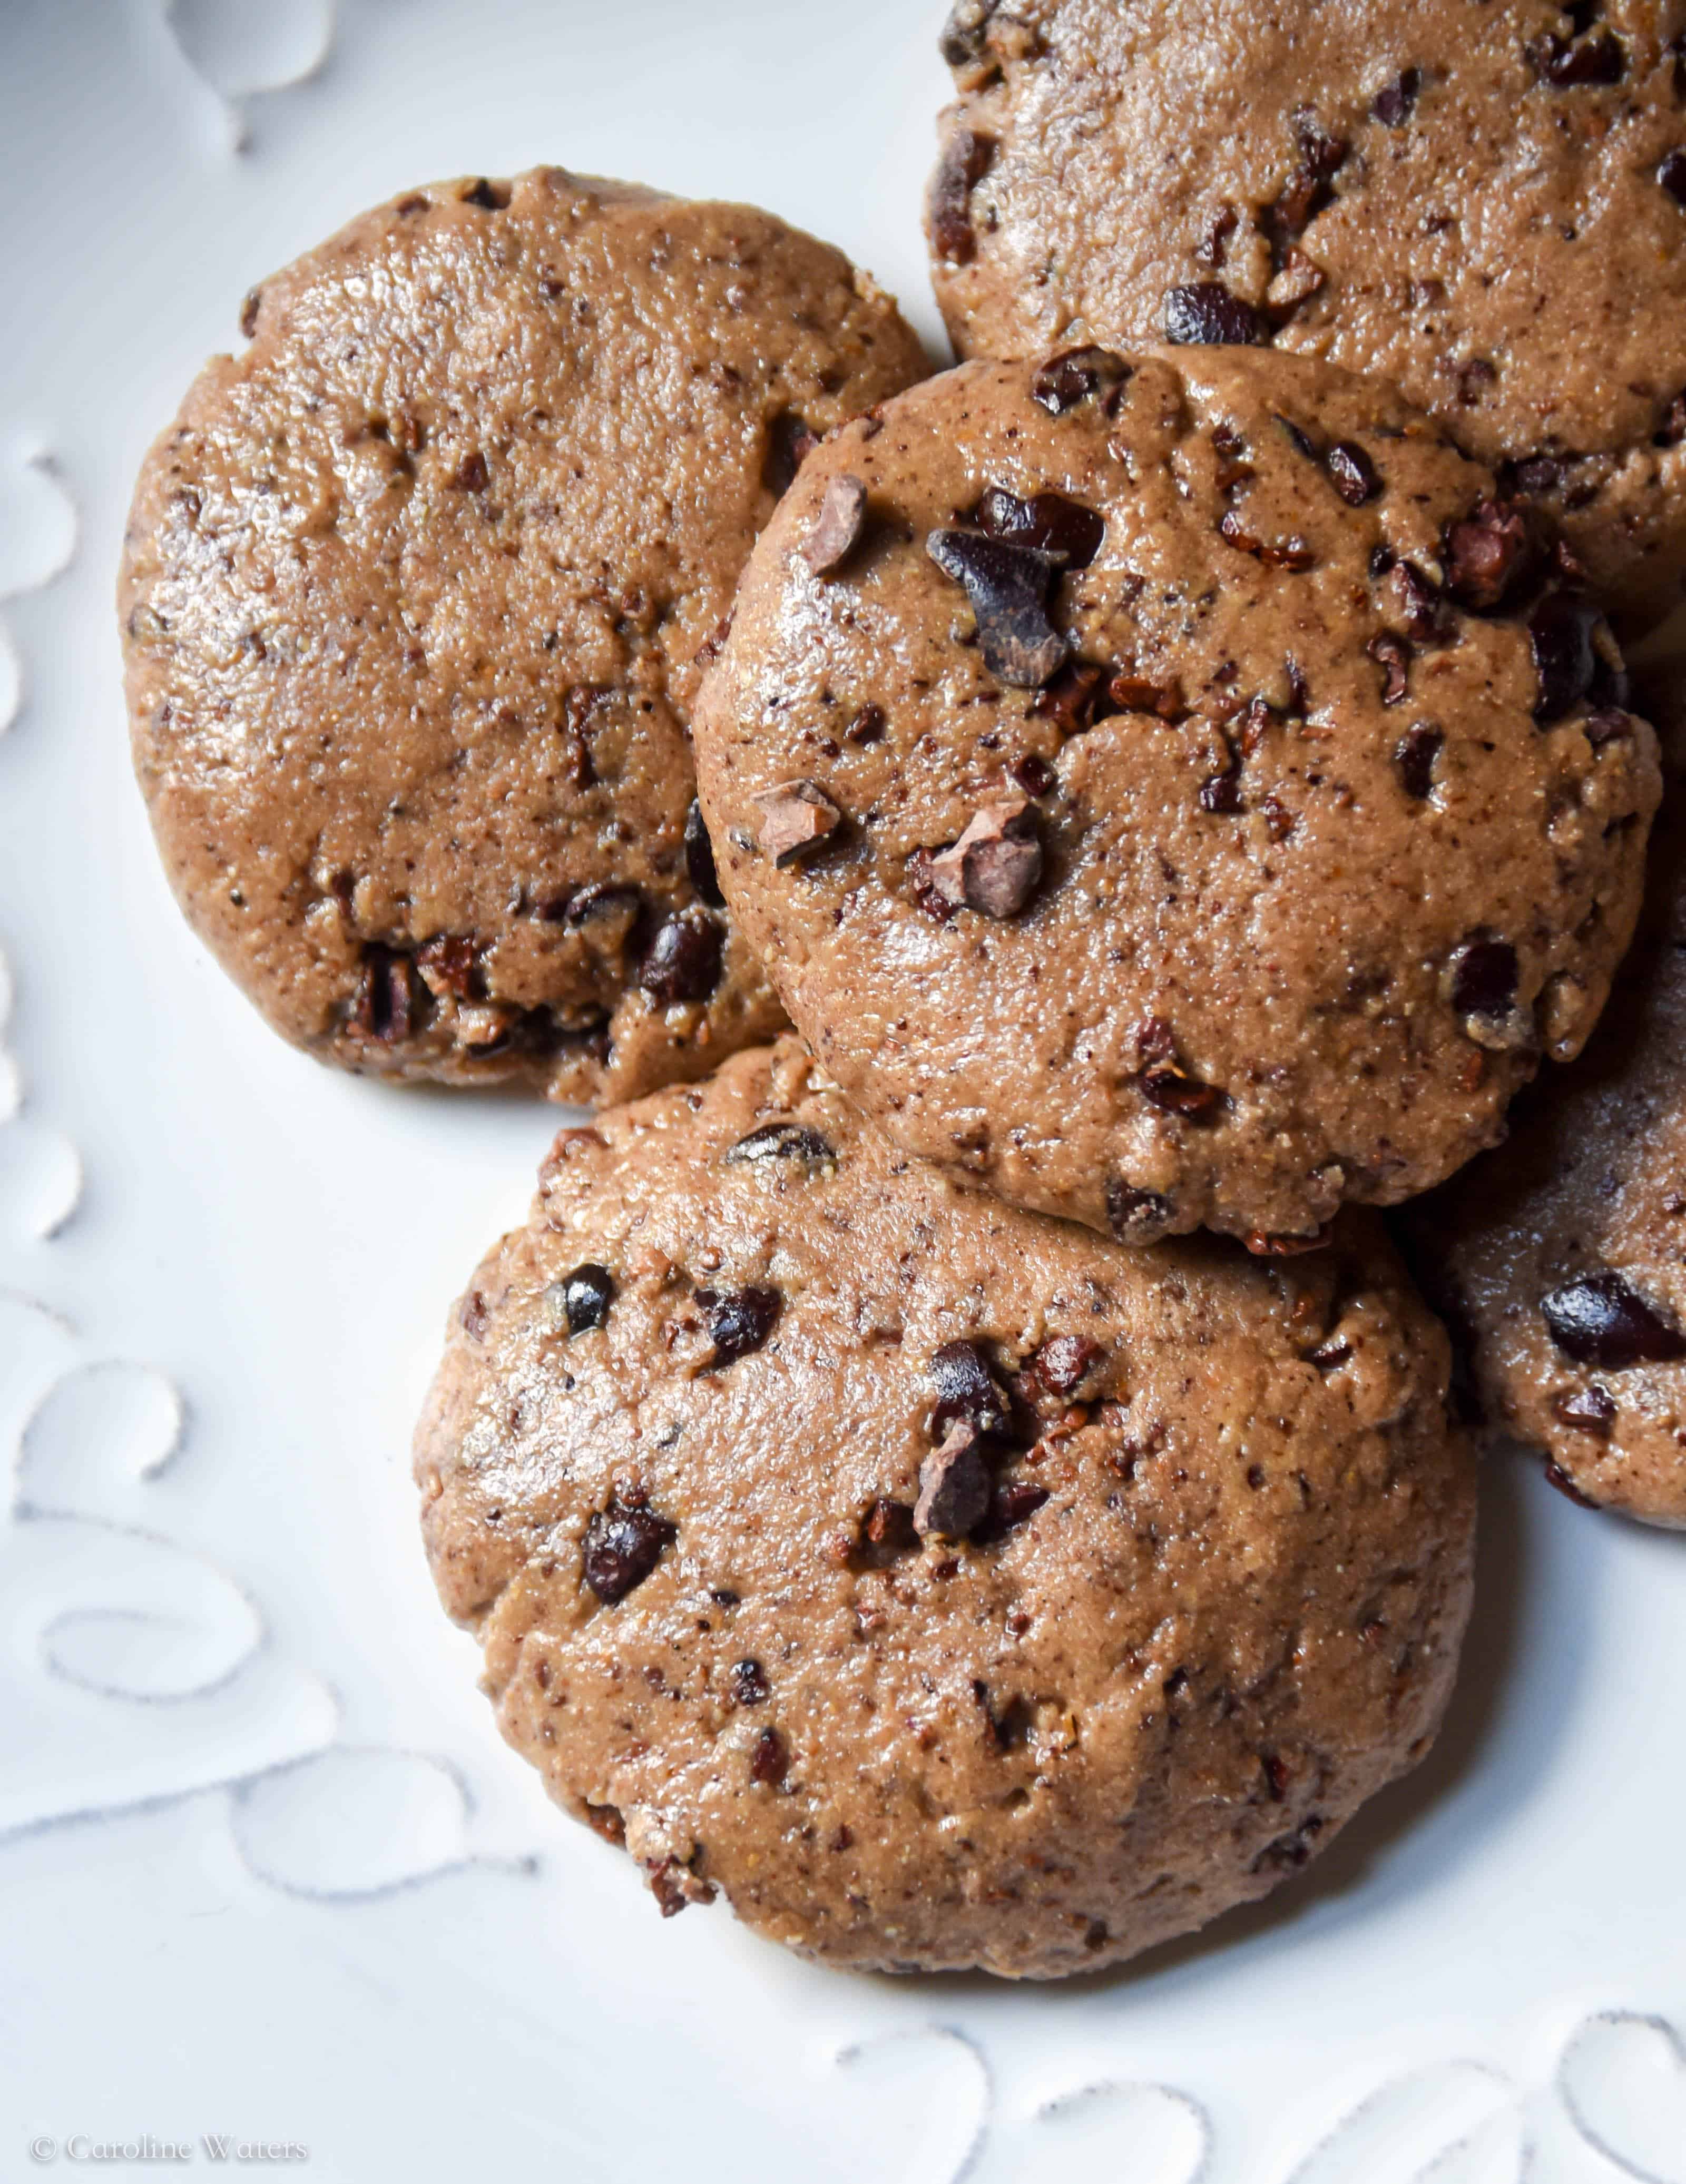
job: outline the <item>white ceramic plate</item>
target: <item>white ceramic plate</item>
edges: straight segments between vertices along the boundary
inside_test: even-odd
[[[935,342],[917,210],[945,79],[934,53],[941,0],[0,0],[0,1412],[16,1466],[0,1529],[0,2176],[137,2142],[268,2142],[323,2179],[817,2180],[1108,2179],[1117,2184],[1550,2184],[1622,2177],[1686,2184],[1685,1543],[1577,1513],[1516,1466],[1490,1477],[1480,1600],[1459,1700],[1432,1763],[1366,1814],[1301,1884],[1120,1975],[1050,1990],[846,1977],[802,1965],[706,1911],[664,1925],[628,1862],[553,1814],[475,1692],[473,1648],[439,1617],[416,1539],[406,1442],[447,1305],[485,1241],[520,1212],[555,1117],[527,1103],[398,1095],[335,1077],[281,1047],[192,942],[167,899],[128,772],[110,596],[130,478],[204,355],[230,343],[247,286],[366,204],[424,179],[550,161],[765,204],[836,241],[897,289]]]

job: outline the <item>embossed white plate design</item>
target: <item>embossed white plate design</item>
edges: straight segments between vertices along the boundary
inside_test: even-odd
[[[628,1862],[552,1813],[474,1691],[474,1651],[438,1615],[416,1540],[406,1446],[448,1305],[486,1241],[521,1212],[556,1116],[521,1101],[398,1094],[334,1077],[279,1046],[190,939],[168,899],[128,772],[112,591],[129,487],[143,450],[258,279],[366,204],[422,180],[548,161],[767,205],[839,242],[895,288],[935,345],[918,212],[946,79],[934,51],[941,0],[0,0],[0,2180],[93,2159],[89,2148],[231,2139],[343,2184],[477,2177],[975,2184],[1686,2184],[1685,1542],[1578,1513],[1516,1462],[1490,1468],[1477,1618],[1453,1718],[1430,1764],[1365,1814],[1298,1886],[1117,1976],[1051,1989],[849,1978],[790,1960],[712,1910],[662,1923]],[[103,2174],[157,2173],[120,2153]]]

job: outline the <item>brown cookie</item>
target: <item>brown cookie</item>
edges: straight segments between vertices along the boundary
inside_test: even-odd
[[[507,182],[460,181],[413,192],[364,216],[248,298],[243,354],[211,362],[147,462],[135,498],[121,590],[136,761],[169,874],[192,923],[277,1030],[310,1051],[355,1070],[468,1084],[515,1078],[578,1100],[694,1075],[783,1022],[749,952],[725,921],[695,796],[687,736],[699,656],[719,626],[752,539],[815,437],[923,374],[923,352],[888,300],[837,253],[753,209],[678,201],[549,169]]]
[[[962,366],[846,429],[811,460],[750,561],[730,637],[697,706],[701,788],[728,900],[795,1021],[850,1095],[904,1150],[985,1180],[1010,1201],[1141,1242],[1206,1224],[1276,1250],[1312,1239],[1344,1201],[1389,1205],[1430,1187],[1499,1137],[1507,1102],[1542,1061],[1579,1050],[1633,930],[1659,778],[1652,732],[1627,711],[1621,656],[1587,596],[1555,586],[1550,537],[1393,391],[1313,361],[1248,348],[1208,348]],[[861,536],[846,558],[816,570],[809,549],[851,482],[864,491]]]
[[[1262,11],[1239,0],[959,0],[942,42],[961,96],[946,115],[929,221],[939,298],[961,355],[1027,356],[1096,340],[1119,346],[1164,339],[1268,342],[1387,378],[1432,412],[1515,493],[1552,510],[1624,633],[1636,633],[1681,603],[1686,573],[1686,4],[1678,0],[1587,0],[1561,11],[1546,0],[1292,0]]]
[[[1622,969],[1608,1011],[1586,1054],[1546,1099],[1532,1102],[1505,1147],[1410,1213],[1409,1233],[1426,1279],[1466,1338],[1477,1398],[1493,1428],[1546,1451],[1555,1480],[1590,1502],[1657,1524],[1686,1528],[1686,796],[1675,790],[1659,820],[1642,937]]]
[[[1273,1266],[1210,1238],[1131,1252],[908,1162],[866,1130],[794,1039],[559,1139],[530,1221],[486,1259],[457,1313],[416,1446],[427,1548],[445,1606],[477,1634],[500,1726],[566,1808],[628,1847],[667,1912],[721,1893],[760,1932],[841,1964],[1050,1977],[1115,1963],[1272,1888],[1321,1850],[1363,1800],[1423,1754],[1443,1710],[1469,1602],[1473,1467],[1443,1412],[1449,1350],[1374,1225],[1354,1216],[1325,1253]]]

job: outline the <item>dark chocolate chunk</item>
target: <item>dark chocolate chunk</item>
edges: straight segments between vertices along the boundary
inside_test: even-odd
[[[605,1268],[594,1262],[583,1262],[561,1279],[547,1293],[547,1300],[553,1297],[570,1337],[601,1328],[606,1323],[617,1291],[613,1278]]]
[[[1331,447],[1325,459],[1326,468],[1338,493],[1350,506],[1362,506],[1382,491],[1382,482],[1365,450],[1355,442],[1340,442]]]
[[[815,782],[798,778],[756,794],[752,800],[762,813],[758,839],[761,850],[780,869],[787,868],[823,845],[839,828],[842,815],[837,805]]]
[[[708,1313],[713,1352],[709,1362],[712,1368],[727,1366],[760,1349],[768,1339],[782,1312],[783,1297],[776,1289],[751,1286],[721,1295],[709,1290],[697,1290],[696,1301]]]
[[[1686,210],[1686,150],[1677,149],[1668,154],[1658,167],[1656,179],[1682,208]]]
[[[929,556],[946,575],[965,588],[977,622],[985,666],[999,680],[1016,688],[1037,688],[1049,682],[1070,655],[1069,639],[1054,629],[1048,615],[1049,599],[1060,561],[1044,551],[989,538],[978,531],[947,528],[933,531],[926,540]]]
[[[963,905],[995,920],[1008,920],[1021,914],[1042,876],[1043,855],[1036,811],[1023,800],[1002,798],[981,805],[956,843],[931,859],[930,883],[957,907]]]
[[[797,1164],[812,1170],[835,1163],[836,1156],[834,1147],[818,1131],[791,1121],[779,1121],[762,1125],[735,1143],[723,1157],[728,1164],[778,1162]]]
[[[1444,742],[1443,733],[1427,722],[1415,723],[1395,748],[1394,762],[1407,795],[1417,801],[1426,801],[1432,794],[1435,765]]]
[[[924,1460],[920,1471],[920,1490],[913,1516],[914,1528],[922,1537],[965,1538],[989,1512],[992,1482],[977,1429],[968,1420],[957,1418],[948,1428],[941,1445]]]
[[[1541,726],[1550,725],[1584,704],[1594,691],[1599,664],[1594,638],[1602,617],[1597,604],[1586,594],[1560,588],[1546,593],[1533,608],[1527,627],[1539,688],[1533,716]]]
[[[1366,648],[1367,654],[1385,669],[1382,699],[1384,705],[1393,705],[1403,701],[1409,688],[1409,666],[1413,653],[1407,641],[1393,632],[1384,632],[1371,640]]]
[[[1655,444],[1664,447],[1676,447],[1686,441],[1686,390],[1674,398],[1665,412],[1655,437]]]
[[[806,458],[819,443],[820,435],[801,416],[792,412],[783,412],[769,426],[768,450],[763,464],[763,482],[779,498],[788,490]]]
[[[706,1000],[717,989],[722,973],[725,933],[717,920],[702,910],[693,907],[667,918],[655,933],[639,966],[639,978],[644,991],[660,1006]]]
[[[977,521],[986,537],[1061,557],[1066,567],[1085,569],[1091,564],[1105,537],[1106,521],[1097,512],[1050,490],[1040,493],[1026,502],[1001,488],[991,487],[984,493],[977,511]]]
[[[429,989],[436,994],[448,993],[464,1001],[485,999],[480,948],[471,938],[440,935],[428,941],[416,951],[416,963]]]
[[[651,1574],[667,1546],[677,1537],[677,1526],[651,1511],[642,1496],[633,1495],[623,1500],[617,1490],[606,1510],[595,1513],[589,1524],[584,1540],[583,1572],[585,1582],[605,1605],[617,1603]]]
[[[1175,287],[1166,292],[1164,306],[1164,332],[1168,343],[1181,345],[1264,345],[1271,338],[1269,325],[1259,310],[1220,282],[1203,282]]]
[[[989,170],[996,148],[994,141],[961,126],[952,132],[945,143],[931,188],[930,212],[932,241],[938,255],[954,265],[970,264],[976,255],[976,237],[970,213],[970,194]]]
[[[1583,1389],[1560,1390],[1554,1398],[1550,1407],[1555,1418],[1566,1428],[1605,1441],[1610,1438],[1618,1407],[1608,1390],[1594,1381]]]
[[[828,483],[819,511],[799,552],[814,574],[823,577],[837,570],[848,560],[861,539],[866,527],[868,493],[864,482],[856,476],[846,474],[834,476]]]
[[[869,703],[857,712],[845,732],[845,741],[858,747],[870,746],[882,740],[888,719],[882,707]]]
[[[687,872],[692,886],[702,901],[712,908],[724,907],[724,898],[718,882],[715,856],[699,800],[693,800],[689,808],[684,833],[684,848]]]
[[[983,1517],[972,1528],[972,1538],[980,1543],[996,1542],[1030,1519],[1050,1498],[1049,1490],[1022,1479],[1003,1482],[995,1488]]]
[[[1421,88],[1423,80],[1421,69],[1411,65],[1378,92],[1371,103],[1371,114],[1381,125],[1391,128],[1401,127],[1410,117]]]
[[[1114,1237],[1122,1243],[1140,1246],[1157,1241],[1165,1234],[1173,1212],[1170,1201],[1157,1193],[1136,1188],[1115,1178],[1108,1183],[1107,1201],[1108,1224]]]
[[[510,202],[510,188],[506,183],[495,183],[483,176],[477,179],[468,187],[459,193],[459,202],[485,210],[493,211],[505,209]]]
[[[1312,437],[1298,424],[1285,415],[1277,413],[1276,420],[1297,452],[1304,459],[1315,462],[1320,460],[1319,449]]]
[[[1516,947],[1501,940],[1481,939],[1466,944],[1457,955],[1452,985],[1452,1004],[1460,1015],[1501,1019],[1507,1016],[1514,1006],[1521,971]]]
[[[1615,708],[1604,708],[1590,713],[1585,721],[1584,729],[1588,743],[1596,749],[1611,742],[1631,737],[1634,727],[1634,716],[1625,710]]]
[[[1109,415],[1115,414],[1121,393],[1133,374],[1133,367],[1114,352],[1097,346],[1067,350],[1050,359],[1037,370],[1031,385],[1032,398],[1055,415],[1062,415],[1086,400],[1098,396]]]
[[[1673,1362],[1686,1357],[1686,1334],[1664,1318],[1612,1268],[1577,1277],[1544,1297],[1540,1308],[1551,1338],[1559,1349],[1578,1363],[1607,1370],[1620,1370],[1646,1363]]]
[[[1011,1420],[1008,1402],[983,1351],[974,1343],[960,1339],[941,1345],[931,1357],[928,1368],[935,1400],[930,1429],[934,1439],[941,1442],[956,1420],[963,1420],[981,1435],[1002,1435],[1007,1433]]]

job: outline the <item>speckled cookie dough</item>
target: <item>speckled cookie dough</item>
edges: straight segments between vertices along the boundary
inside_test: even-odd
[[[686,741],[699,657],[719,626],[752,540],[815,437],[924,374],[923,352],[889,300],[836,252],[750,208],[683,202],[553,170],[429,186],[367,214],[247,298],[244,354],[211,361],[145,465],[131,520],[120,593],[136,763],[170,880],[193,925],[278,1031],[309,1051],[355,1070],[465,1084],[517,1079],[572,1100],[622,1095],[705,1070],[784,1021],[721,904]]]
[[[847,1092],[903,1149],[987,1182],[1009,1201],[1144,1244],[1204,1224],[1276,1251],[1309,1243],[1343,1201],[1393,1204],[1435,1184],[1500,1135],[1506,1104],[1546,1056],[1571,1057],[1591,1030],[1634,922],[1659,777],[1651,730],[1627,711],[1621,657],[1588,596],[1556,583],[1549,528],[1496,495],[1493,478],[1390,390],[1318,363],[1251,348],[1203,348],[962,366],[844,430],[811,460],[750,561],[729,638],[697,705],[698,773],[724,891],[793,1018]]]
[[[1546,1451],[1555,1482],[1588,1501],[1656,1524],[1686,1529],[1686,794],[1673,789],[1660,818],[1641,939],[1623,967],[1608,1011],[1587,1052],[1549,1100],[1532,1104],[1507,1146],[1410,1213],[1410,1236],[1424,1277],[1465,1336],[1478,1402],[1492,1428]]]
[[[500,1724],[561,1804],[636,1858],[666,1913],[721,1894],[761,1933],[842,1965],[1052,1977],[1113,1964],[1270,1890],[1323,1848],[1363,1800],[1423,1755],[1445,1706],[1469,1600],[1474,1491],[1469,1453],[1443,1412],[1449,1349],[1369,1216],[1347,1217],[1331,1250],[1287,1264],[1260,1262],[1214,1238],[1131,1252],[907,1162],[862,1125],[793,1039],[558,1139],[530,1221],[484,1261],[459,1310],[416,1446],[427,1549],[445,1606],[478,1635]]]
[[[1503,476],[1508,491],[1551,509],[1624,634],[1637,632],[1680,603],[1686,578],[1686,0],[1282,0],[1267,8],[1227,0],[959,0],[942,41],[961,96],[946,117],[929,220],[939,298],[961,354],[1032,355],[1091,341],[1224,340],[1272,343],[1390,379]]]

